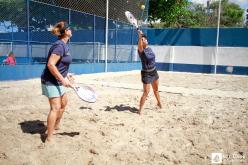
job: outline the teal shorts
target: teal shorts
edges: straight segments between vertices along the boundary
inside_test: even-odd
[[[59,86],[52,85],[48,85],[42,84],[42,95],[44,95],[48,97],[48,98],[59,97],[63,96],[66,92],[66,91],[65,87],[61,85]]]

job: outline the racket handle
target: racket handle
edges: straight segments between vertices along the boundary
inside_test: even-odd
[[[72,85],[72,86],[69,87],[73,89],[73,90],[77,90],[77,86]]]
[[[140,28],[137,28],[138,36],[140,32],[142,35],[143,33]]]

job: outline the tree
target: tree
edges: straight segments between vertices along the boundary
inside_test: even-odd
[[[8,22],[8,25],[4,27],[7,29],[8,29],[14,26],[17,26],[19,31],[26,31],[26,21],[24,21],[26,17],[26,10],[25,3],[24,1],[6,0],[0,0],[0,23],[4,24],[5,26]]]
[[[242,26],[243,9],[240,8],[240,6],[234,3],[231,3],[227,0],[222,0],[221,3],[221,9],[220,22],[220,26],[223,27],[233,27]],[[209,10],[212,11],[209,15],[208,25],[211,27],[216,27],[217,25],[219,3],[218,1],[214,1],[214,2],[210,4]]]
[[[227,27],[240,26],[241,26],[243,16],[243,12],[245,12],[236,4],[232,3],[228,3],[228,0],[224,0],[225,3],[223,5],[225,6],[222,6],[221,21],[221,26]]]
[[[193,3],[188,2],[188,0],[150,0],[150,5],[149,12],[150,16],[149,19],[151,26],[154,26],[154,22],[159,19],[163,27],[216,27],[218,20],[218,13],[219,1],[214,1],[208,6],[210,7],[205,7],[204,5]],[[242,22],[243,10],[237,4],[231,3],[227,0],[222,0],[221,10],[220,27],[233,27],[242,26]]]
[[[184,15],[187,15],[188,9],[187,11],[188,1],[186,0],[150,0],[149,5],[150,5],[149,10],[149,18],[150,22],[155,22],[153,21],[159,20],[164,23],[164,26],[167,27],[173,26],[174,27],[179,27],[183,26],[180,23],[179,18]]]
[[[182,24],[183,27],[197,27],[206,26],[206,10],[203,4],[191,3],[189,3],[187,12],[183,13],[185,14],[178,18],[181,25]]]
[[[47,31],[50,25],[54,25],[57,21],[69,21],[69,9],[66,9],[49,5],[42,3],[38,3],[34,1],[29,1],[29,26],[31,31]],[[28,22],[27,17],[27,5],[26,0],[0,0],[0,23],[5,26],[5,30],[6,28],[9,32],[14,27],[19,31],[27,31]],[[89,28],[93,26],[93,16],[78,12],[74,11],[71,11],[71,26],[76,28],[77,30]],[[65,5],[65,7],[70,7],[68,3],[71,1],[61,1],[57,0],[54,5]],[[76,5],[81,1],[76,1],[73,3],[74,7],[87,7],[87,5]],[[91,0],[87,0],[87,3],[96,4],[96,2]],[[38,0],[42,2],[47,2],[47,0]],[[96,7],[93,9],[97,9],[97,4]]]

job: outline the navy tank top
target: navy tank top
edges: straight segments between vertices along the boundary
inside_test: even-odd
[[[54,77],[50,71],[47,66],[48,61],[51,55],[54,54],[61,56],[60,60],[56,63],[56,67],[63,77],[66,77],[68,73],[69,69],[69,66],[72,61],[72,58],[69,52],[69,48],[67,44],[66,44],[61,40],[57,40],[51,47],[49,51],[47,59],[46,66],[41,76],[41,81],[43,84],[50,85],[62,85],[60,81],[59,81]]]
[[[155,54],[152,50],[152,49],[148,47],[144,49],[142,50],[144,51],[140,52],[138,51],[142,64],[142,70],[146,71],[147,70],[151,70],[155,69]]]

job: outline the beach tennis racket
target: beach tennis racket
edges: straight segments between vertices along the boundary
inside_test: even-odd
[[[86,102],[92,103],[96,102],[97,98],[97,96],[95,92],[91,87],[87,86],[72,86],[73,90],[75,91],[79,98]]]
[[[137,30],[139,30],[137,19],[135,18],[131,12],[127,11],[125,11],[125,15],[127,19],[132,25],[136,27]]]

